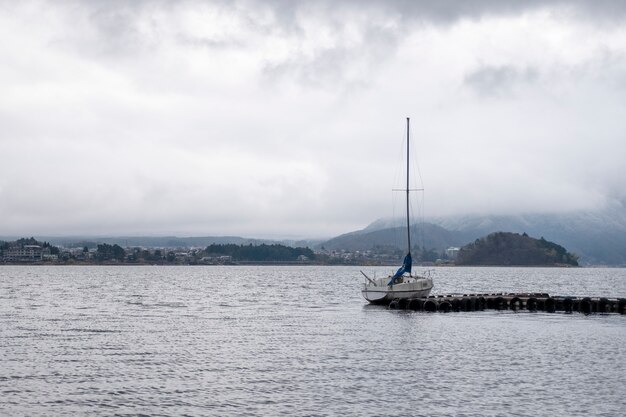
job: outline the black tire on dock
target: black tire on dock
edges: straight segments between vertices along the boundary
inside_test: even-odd
[[[567,313],[572,313],[573,309],[573,305],[574,303],[572,298],[564,298],[562,304],[563,302],[563,310]]]
[[[463,297],[460,301],[460,307],[462,311],[472,311],[470,299],[467,297]]]
[[[395,299],[391,301],[389,305],[389,309],[399,309],[399,303],[397,299]]]
[[[550,297],[546,299],[544,303],[544,307],[546,312],[552,313],[556,311],[556,300],[553,298]]]
[[[440,302],[438,306],[438,311],[443,312],[450,312],[452,308],[452,306],[449,301],[445,300],[444,300]]]
[[[425,301],[423,307],[424,311],[431,312],[436,312],[437,310],[437,301],[432,299],[429,299]]]
[[[501,310],[506,308],[506,302],[504,298],[502,297],[497,297],[494,301],[494,308],[498,310]]]
[[[593,309],[592,302],[591,298],[587,297],[584,297],[580,302],[579,311],[587,315],[591,313]]]
[[[544,310],[545,308],[545,298],[538,298],[537,301],[537,310]]]
[[[626,314],[626,299],[622,298],[620,298],[617,303],[616,306],[616,312],[620,314]]]
[[[407,309],[409,302],[409,300],[405,298],[406,299],[402,299],[398,300],[398,308],[403,310]]]
[[[611,311],[611,305],[608,299],[606,298],[600,298],[598,301],[597,305],[598,305],[597,311],[600,313],[606,313]]]
[[[529,297],[526,302],[526,306],[527,310],[532,311],[536,311],[538,306],[537,305],[537,299],[533,297]]]
[[[452,310],[457,312],[461,310],[461,300],[457,298],[453,298],[451,302]]]
[[[522,308],[522,300],[518,297],[513,297],[509,302],[509,308],[512,310],[517,310]]]
[[[409,303],[408,308],[414,311],[421,311],[424,303],[423,300],[419,299],[411,299]]]

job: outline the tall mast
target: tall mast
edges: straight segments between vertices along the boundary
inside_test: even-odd
[[[406,183],[406,211],[407,231],[408,253],[410,254],[411,249],[410,234],[409,211],[409,165],[410,167],[409,160],[409,142],[410,138],[409,134],[410,120],[407,116],[407,152]]]

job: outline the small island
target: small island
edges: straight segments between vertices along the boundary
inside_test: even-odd
[[[563,247],[555,243],[546,240],[542,237],[538,239],[530,237],[525,233],[521,234],[508,232],[495,232],[464,246],[459,250],[456,261],[456,265],[465,266],[578,266],[578,256],[569,252]]]

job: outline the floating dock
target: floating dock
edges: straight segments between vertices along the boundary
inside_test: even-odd
[[[388,309],[401,309],[430,312],[460,312],[481,311],[486,309],[499,310],[520,310],[554,312],[561,311],[568,313],[578,312],[586,314],[599,313],[611,313],[626,314],[626,298],[584,297],[557,296],[553,297],[546,293],[489,293],[485,294],[462,294],[432,295],[426,298],[398,299],[392,300]]]

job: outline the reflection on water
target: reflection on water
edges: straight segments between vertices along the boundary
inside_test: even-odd
[[[505,311],[435,314],[394,311],[366,304],[360,297],[361,275],[355,267],[24,267],[0,266],[0,415],[82,415],[87,414],[222,415],[621,415],[626,407],[626,316],[610,315],[555,314]],[[626,269],[443,268],[435,270],[435,292],[547,292],[555,295],[626,296]],[[390,268],[369,268],[381,276]]]

